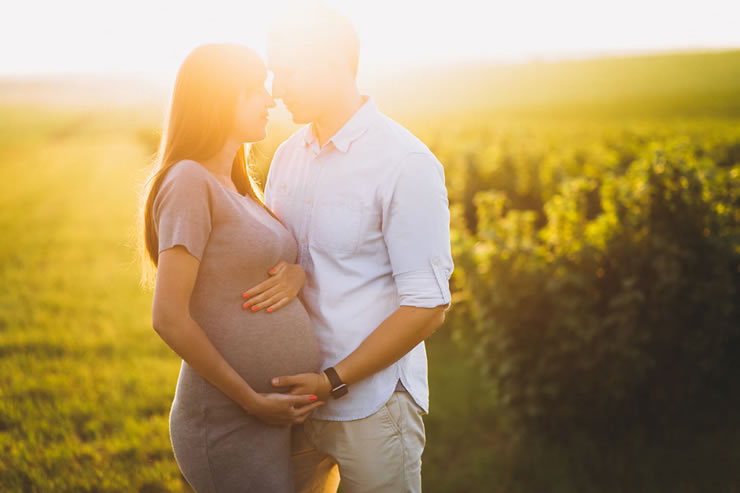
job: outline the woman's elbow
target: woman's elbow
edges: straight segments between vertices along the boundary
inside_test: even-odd
[[[152,327],[161,337],[166,331],[167,323],[163,315],[153,310],[152,315]]]
[[[178,322],[178,317],[174,315],[172,311],[164,308],[155,306],[152,311],[152,327],[164,340],[170,334],[172,333],[174,327],[175,327],[182,322]]]

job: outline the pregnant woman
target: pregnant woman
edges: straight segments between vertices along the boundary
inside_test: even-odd
[[[170,414],[170,436],[176,460],[188,483],[198,492],[292,492],[290,425],[304,421],[313,409],[324,404],[313,395],[292,395],[275,391],[270,379],[276,376],[319,371],[320,360],[318,343],[306,312],[296,295],[306,277],[296,264],[297,247],[294,238],[264,205],[248,176],[244,143],[264,139],[268,109],[275,104],[264,86],[267,72],[261,59],[249,48],[231,44],[216,44],[197,47],[182,64],[176,80],[156,169],[150,180],[143,212],[145,250],[156,269],[152,324],[160,336],[183,359]],[[238,299],[244,285],[255,286],[269,278],[275,283],[256,311],[244,310]]]

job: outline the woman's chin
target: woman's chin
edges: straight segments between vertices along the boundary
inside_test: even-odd
[[[266,136],[266,130],[264,127],[261,129],[256,129],[245,136],[244,142],[250,143],[257,142],[263,140]]]

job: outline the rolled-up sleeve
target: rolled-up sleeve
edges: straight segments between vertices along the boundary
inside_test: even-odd
[[[450,216],[443,167],[431,153],[415,152],[405,156],[399,164],[397,177],[384,212],[383,232],[401,305],[429,308],[450,304],[449,280],[454,267],[450,247]]]

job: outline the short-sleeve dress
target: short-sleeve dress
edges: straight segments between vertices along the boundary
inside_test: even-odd
[[[255,312],[242,309],[242,292],[269,277],[267,271],[281,260],[295,264],[298,247],[290,232],[254,200],[227,188],[197,161],[183,160],[174,165],[164,179],[153,205],[153,215],[159,239],[159,252],[180,244],[201,262],[190,302],[190,314],[230,365],[258,392],[276,392],[270,381],[275,376],[319,371],[321,360],[317,339],[307,313],[298,298],[272,313],[262,310]],[[170,415],[170,436],[176,460],[184,476],[198,493],[222,492],[292,492],[290,426],[268,425],[248,413],[184,362],[182,362]]]

